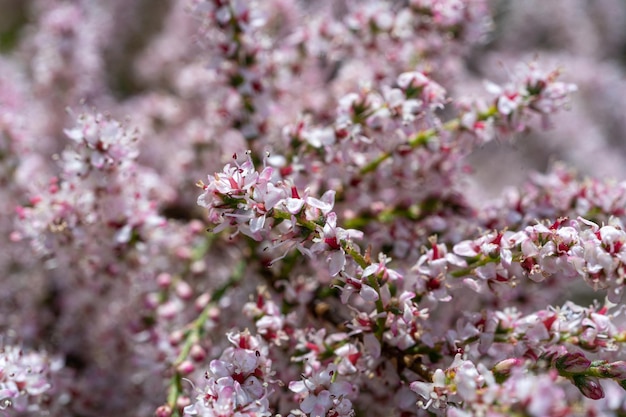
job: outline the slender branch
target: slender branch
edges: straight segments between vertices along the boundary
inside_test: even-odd
[[[443,124],[442,128],[431,128],[417,133],[407,141],[407,143],[399,146],[408,145],[411,149],[415,149],[419,147],[424,146],[433,138],[437,136],[437,134],[443,130],[448,131],[457,131],[462,129],[461,121],[460,118],[455,118]],[[363,175],[373,172],[385,161],[393,156],[398,147],[392,151],[386,151],[382,153],[373,160],[361,168],[360,174]],[[491,106],[487,111],[479,114],[477,120],[482,121],[495,117],[499,114],[495,106]]]

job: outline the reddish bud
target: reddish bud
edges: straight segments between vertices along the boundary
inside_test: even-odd
[[[172,279],[171,275],[168,273],[160,273],[157,277],[157,282],[160,288],[167,288],[171,285]]]
[[[191,401],[189,397],[187,396],[180,396],[177,400],[177,404],[176,404],[179,409],[184,409],[182,408],[186,407],[191,404]]]
[[[155,417],[168,417],[172,416],[172,408],[167,405],[163,405],[159,407],[158,407],[155,412]]]
[[[556,361],[556,368],[560,371],[568,373],[579,373],[583,372],[587,370],[591,364],[591,361],[585,357],[583,353],[578,352],[574,353],[568,353],[559,357]]]
[[[172,346],[175,346],[181,343],[184,337],[184,332],[180,330],[176,330],[171,333],[169,337],[169,341]]]
[[[610,363],[606,363],[599,366],[602,377],[613,378],[620,380],[626,380],[626,361],[617,361]]]
[[[187,282],[183,281],[179,281],[176,285],[176,294],[182,299],[186,300],[190,299],[193,295],[193,290],[189,284]]]
[[[206,357],[207,356],[206,352],[200,345],[196,344],[195,344],[191,347],[190,352],[190,356],[194,361],[199,362],[203,361]]]
[[[499,376],[509,376],[513,368],[521,366],[524,362],[524,360],[519,358],[510,358],[499,362],[495,365],[493,369],[493,373]]]
[[[186,360],[181,363],[177,366],[177,372],[178,372],[183,375],[188,375],[193,372],[195,368],[194,364],[190,361]]]
[[[195,308],[199,311],[203,310],[209,303],[211,299],[211,295],[208,293],[203,293],[196,299],[195,304]]]
[[[573,381],[576,386],[581,392],[584,396],[594,400],[603,399],[605,395],[599,380],[599,378],[580,375],[573,376]]]

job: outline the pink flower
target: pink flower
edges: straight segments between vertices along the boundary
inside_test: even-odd
[[[352,239],[360,239],[364,236],[362,232],[354,229],[344,229],[337,226],[337,218],[335,212],[330,212],[326,217],[326,222],[319,234],[319,237],[314,240],[315,244],[311,248],[312,252],[328,251],[329,272],[331,276],[335,276],[344,269],[346,262],[346,256],[343,244],[347,243]]]
[[[446,378],[443,370],[437,369],[434,373],[432,382],[415,381],[410,384],[411,390],[415,392],[423,398],[426,402],[421,401],[422,406],[426,409],[432,406],[436,409],[442,409],[446,407],[447,399],[447,387]]]
[[[290,390],[304,398],[300,404],[300,409],[311,417],[324,417],[329,415],[342,416],[348,416],[352,414],[352,404],[350,400],[356,393],[356,388],[350,383],[346,381],[341,382],[335,381],[337,369],[336,365],[332,364],[316,372],[309,378],[299,381],[292,381],[289,385]]]
[[[362,277],[365,278],[371,275],[375,275],[380,277],[385,281],[389,280],[393,281],[402,280],[402,275],[396,271],[387,267],[387,263],[391,261],[391,258],[388,257],[381,253],[379,256],[379,263],[372,263],[362,271]]]

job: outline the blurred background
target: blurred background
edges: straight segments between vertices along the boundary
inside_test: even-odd
[[[535,58],[546,65],[555,64],[563,70],[563,79],[578,85],[570,111],[557,114],[552,121],[554,128],[547,131],[534,130],[531,134],[521,134],[512,141],[497,141],[489,143],[472,156],[472,160],[480,164],[480,169],[475,172],[475,189],[478,195],[493,196],[498,194],[504,186],[518,184],[525,179],[532,170],[545,171],[554,161],[562,161],[578,170],[579,174],[603,178],[626,179],[626,82],[625,75],[626,53],[626,2],[619,0],[565,0],[543,1],[539,0],[509,1],[501,0],[492,2],[494,9],[494,30],[486,43],[474,50],[468,62],[468,68],[478,79],[503,80],[521,56],[529,61]]]

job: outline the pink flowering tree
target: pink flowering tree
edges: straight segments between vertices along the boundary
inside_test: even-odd
[[[120,415],[174,417],[532,416],[623,416],[626,412],[626,181],[623,112],[626,94],[623,63],[613,58],[626,49],[626,7],[618,0],[600,0],[593,7],[582,0],[528,1],[478,0],[334,1],[246,0],[126,1],[0,0],[0,272],[0,416],[86,416]]]

